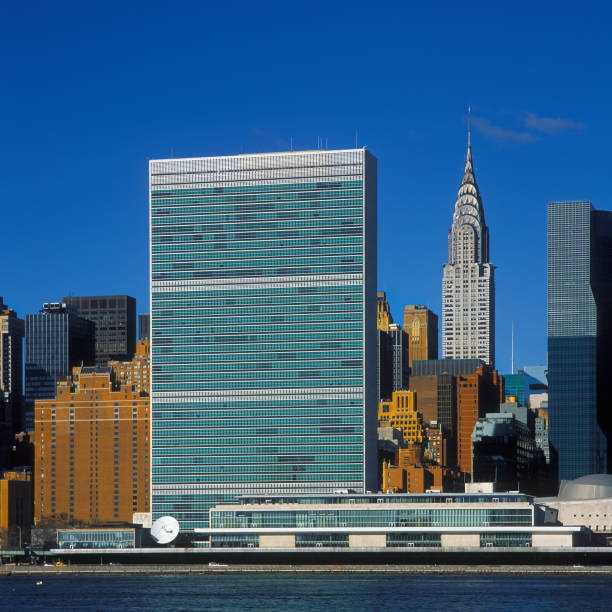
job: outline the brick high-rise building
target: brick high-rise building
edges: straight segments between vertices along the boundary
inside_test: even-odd
[[[0,549],[5,548],[21,549],[30,539],[30,528],[32,524],[32,475],[30,467],[12,470],[6,470],[0,473]]]
[[[487,413],[498,412],[500,403],[504,400],[504,389],[503,378],[490,366],[484,364],[478,367],[474,374],[462,375],[457,376],[457,445],[458,465],[462,472],[471,474],[472,466],[472,435],[475,425],[479,418],[484,418]]]
[[[438,316],[426,307],[421,305],[407,305],[404,309],[404,330],[408,337],[409,353],[409,364],[416,360],[434,360],[438,359]]]
[[[423,442],[423,427],[421,414],[417,411],[416,398],[414,393],[410,391],[397,391],[392,393],[392,399],[389,401],[383,401],[379,403],[378,418],[379,422],[384,421],[388,421],[391,426],[401,430],[405,441],[410,444]]]
[[[117,381],[123,386],[127,385],[128,388],[148,394],[150,393],[150,342],[147,340],[138,340],[136,347],[136,354],[132,360],[128,361],[109,361],[108,364],[113,370]]]
[[[456,451],[457,439],[457,404],[456,377],[450,374],[445,373],[410,377],[410,390],[416,393],[418,410],[422,415],[425,422],[429,423],[436,422],[442,425],[447,437],[447,465],[451,467],[456,466],[457,455]]]
[[[92,524],[116,521],[131,522],[133,512],[150,512],[150,399],[148,395],[118,382],[111,366],[73,367],[71,378],[58,383],[56,398],[36,401],[35,416],[35,522],[64,515],[71,520]]]
[[[136,299],[126,295],[109,295],[107,296],[94,296],[64,297],[63,302],[72,306],[77,309],[80,316],[95,323],[95,359],[97,365],[105,365],[110,360],[126,361],[131,359],[135,353],[137,328],[136,317]]]

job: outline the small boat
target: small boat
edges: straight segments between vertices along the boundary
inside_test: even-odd
[[[36,585],[41,585],[44,583],[42,582],[44,581],[40,580],[36,582]]]

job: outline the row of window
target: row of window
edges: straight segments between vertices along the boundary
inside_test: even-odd
[[[219,528],[278,528],[309,527],[467,527],[532,525],[532,512],[530,508],[520,509],[503,508],[499,509],[474,509],[453,507],[440,509],[394,509],[344,510],[331,508],[323,510],[283,510],[249,511],[242,509],[227,511],[210,510],[212,527]]]

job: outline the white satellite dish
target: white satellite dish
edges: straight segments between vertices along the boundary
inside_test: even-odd
[[[163,516],[156,520],[153,524],[150,531],[151,536],[156,543],[161,544],[167,544],[173,541],[177,536],[180,529],[178,521],[173,516]]]

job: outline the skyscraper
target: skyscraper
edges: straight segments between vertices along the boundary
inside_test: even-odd
[[[45,303],[39,314],[25,315],[25,372],[26,426],[28,430],[34,428],[34,400],[54,397],[57,381],[64,380],[70,373],[72,367],[79,365],[92,365],[95,360],[95,324],[77,315],[72,307],[59,303]]]
[[[423,305],[407,305],[404,309],[404,330],[408,337],[409,349],[409,366],[413,361],[420,360],[434,360],[438,359],[438,316]]]
[[[72,296],[63,298],[63,302],[74,307],[80,316],[95,323],[95,357],[97,365],[106,365],[109,360],[126,361],[132,359],[136,350],[136,299],[127,295],[109,295],[105,296]]]
[[[394,353],[393,340],[388,331],[393,322],[389,304],[384,291],[379,291],[377,294],[377,318],[378,340],[378,380],[379,400],[390,400],[394,389],[394,376],[393,359]]]
[[[468,144],[464,174],[455,205],[453,220],[448,239],[448,263],[444,266],[442,288],[442,353],[444,358],[478,358],[493,366],[495,359],[495,300],[494,267],[489,261],[489,230],[485,223],[483,204],[475,178],[470,140],[470,133],[468,128]]]
[[[406,390],[408,386],[409,372],[409,356],[408,337],[399,325],[394,323],[385,292],[378,291],[377,296],[377,318],[379,353],[379,361],[378,365],[379,373],[379,400],[390,400],[394,391]]]
[[[152,160],[150,164],[151,245],[152,447],[152,516],[175,515],[184,530],[207,525],[208,507],[241,494],[326,493],[339,489],[372,490],[376,487],[377,348],[376,331],[376,160],[368,151],[361,150],[292,152],[191,159]]]
[[[457,376],[457,462],[462,472],[471,474],[472,466],[472,443],[471,438],[475,425],[479,418],[484,418],[487,413],[499,412],[499,406],[504,396],[504,383],[497,371],[487,364],[483,364],[472,374]]]
[[[610,459],[612,427],[607,380],[612,372],[612,282],[610,276],[612,265],[612,212],[594,210],[590,202],[552,202],[548,208],[548,333],[549,437],[558,454],[559,479],[569,480],[588,474],[606,472],[612,464]]]
[[[150,339],[150,314],[138,314],[138,340],[143,341]]]
[[[22,374],[23,364],[23,348],[24,326],[23,320],[18,318],[17,313],[2,302],[4,298],[0,297],[0,423],[6,424],[11,434],[21,429],[23,413],[23,378]]]
[[[392,358],[392,387],[393,391],[408,390],[410,368],[409,370],[409,350],[408,337],[400,325],[393,323],[389,325],[389,330],[385,333],[391,338]]]

